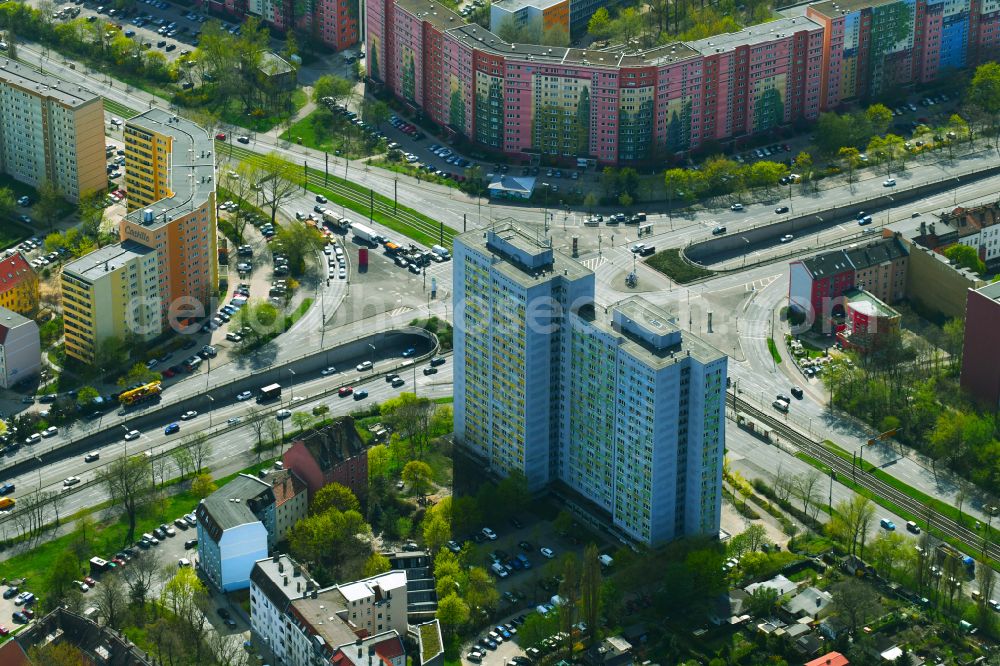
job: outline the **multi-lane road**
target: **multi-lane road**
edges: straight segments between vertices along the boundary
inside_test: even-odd
[[[399,372],[404,384],[396,388],[384,380],[386,370],[399,364],[391,360],[377,364],[375,373],[361,373],[351,370],[325,377],[318,374],[298,378],[294,385],[285,387],[280,400],[261,405],[252,400],[228,402],[216,408],[200,411],[193,419],[181,420],[180,410],[164,410],[158,423],[143,428],[139,439],[125,442],[124,435],[130,427],[121,425],[113,427],[122,434],[115,442],[90,450],[101,455],[96,462],[84,462],[84,453],[57,461],[16,477],[4,479],[16,485],[16,494],[27,494],[38,489],[66,494],[58,509],[63,515],[100,503],[106,496],[105,490],[93,482],[99,469],[121,456],[146,452],[153,459],[184,443],[189,435],[197,433],[211,434],[211,449],[205,463],[217,474],[231,473],[250,464],[256,459],[251,449],[258,436],[246,419],[250,409],[265,411],[267,419],[277,420],[275,415],[279,409],[310,412],[317,405],[327,405],[331,416],[344,415],[396,396],[403,392],[415,392],[418,396],[432,398],[449,397],[452,393],[452,374],[450,359],[434,375],[424,375],[422,364],[415,364]],[[368,397],[356,401],[353,395],[341,397],[336,390],[344,386],[367,391]],[[81,479],[80,486],[64,491],[63,481],[70,476]],[[177,434],[165,435],[164,427],[177,422],[181,429]],[[176,467],[169,461],[165,468],[168,479],[177,476]],[[286,433],[295,431],[291,419],[279,421]],[[263,438],[271,438],[266,429]],[[0,518],[0,525],[4,525],[6,519]],[[159,483],[159,469],[156,474]]]

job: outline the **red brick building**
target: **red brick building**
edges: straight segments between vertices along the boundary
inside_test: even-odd
[[[865,290],[851,290],[844,294],[845,317],[844,323],[837,332],[837,338],[845,348],[853,348],[863,350],[871,350],[879,347],[880,342],[886,335],[898,331],[901,318],[900,314]]]
[[[969,289],[966,308],[965,334],[960,382],[963,389],[969,392],[976,401],[989,408],[994,409],[1000,407],[1000,346],[996,342],[995,337],[1000,329],[1000,282],[986,285],[977,290]]]
[[[884,303],[896,303],[905,297],[908,251],[898,237],[890,236],[862,246],[828,252],[790,263],[789,307],[805,316],[808,323],[821,325],[825,332],[833,332],[830,321],[832,316],[844,314],[844,293],[857,288],[862,288]]]
[[[336,482],[350,488],[359,499],[367,495],[367,449],[357,432],[352,417],[346,416],[319,430],[314,431],[294,443],[283,455],[284,468],[293,472],[306,484],[310,501],[316,492],[325,485]]]

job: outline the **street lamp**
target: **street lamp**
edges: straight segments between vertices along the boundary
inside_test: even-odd
[[[371,370],[374,371],[374,367],[375,357],[376,348],[374,344],[373,343],[369,343],[369,347],[371,348],[372,352],[371,364],[372,366]]]
[[[206,394],[206,398],[210,401],[209,416],[209,428],[213,427],[212,426],[212,419],[214,408],[214,398],[210,395]]]
[[[294,378],[296,374],[293,369],[289,368],[288,371],[290,375],[290,405],[294,398]]]

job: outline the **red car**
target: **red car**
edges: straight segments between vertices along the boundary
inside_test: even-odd
[[[33,610],[29,608],[22,608],[21,613],[26,616],[29,620],[34,618],[35,614],[34,610]]]
[[[111,561],[115,563],[118,566],[125,566],[126,562],[120,558],[116,557],[113,557]]]
[[[85,582],[88,586],[92,588],[96,586],[97,582],[96,580],[91,577],[87,576],[88,577],[84,577],[83,582]]]
[[[0,636],[5,636],[9,635],[9,631],[4,625],[0,625]]]
[[[341,397],[347,397],[353,393],[353,387],[348,386],[342,387],[338,390],[338,395]]]
[[[163,371],[162,371],[161,375],[165,378],[169,378],[174,377],[176,373],[170,369],[169,368]]]
[[[220,141],[225,141],[227,137],[225,133],[217,133],[215,138]]]

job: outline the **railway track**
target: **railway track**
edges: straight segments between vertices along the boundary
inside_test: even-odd
[[[727,404],[738,412],[742,412],[769,427],[793,446],[824,464],[839,477],[846,478],[909,514],[910,519],[927,523],[926,527],[932,527],[942,534],[960,542],[969,555],[983,556],[1000,561],[1000,545],[987,540],[979,533],[960,524],[951,518],[939,513],[932,507],[910,496],[851,463],[827,448],[822,442],[817,442],[769,413],[741,398],[727,393]]]

